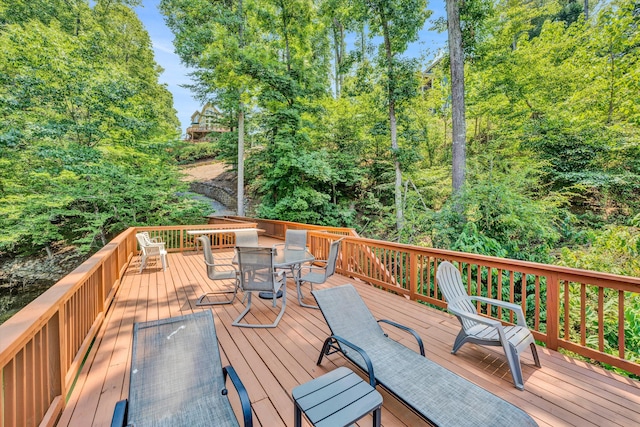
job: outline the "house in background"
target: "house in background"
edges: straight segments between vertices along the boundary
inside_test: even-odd
[[[203,142],[211,140],[211,135],[217,133],[229,132],[230,129],[221,125],[223,118],[222,113],[213,105],[211,103],[207,103],[200,111],[195,111],[191,117],[191,124],[186,131],[186,140],[193,142]]]

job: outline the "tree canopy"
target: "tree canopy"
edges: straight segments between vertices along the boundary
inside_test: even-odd
[[[173,105],[172,94],[157,81],[161,70],[154,60],[149,36],[131,7],[137,3],[132,1],[98,1],[92,3],[78,0],[71,2],[9,2],[0,7],[0,151],[0,253],[33,253],[62,244],[74,244],[87,253],[100,248],[114,235],[130,225],[179,222],[189,218],[196,220],[202,213],[201,207],[176,194],[183,188],[167,150],[173,146],[179,125]]]

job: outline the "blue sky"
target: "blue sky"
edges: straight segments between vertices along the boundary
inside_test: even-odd
[[[158,9],[159,0],[143,0],[142,5],[136,8],[136,12],[146,28],[153,43],[156,62],[164,69],[164,73],[160,76],[161,83],[166,83],[174,98],[174,107],[177,111],[183,133],[190,123],[191,114],[202,107],[194,98],[189,90],[179,86],[190,83],[188,75],[189,70],[181,64],[179,57],[174,52],[173,43],[173,34],[166,26],[163,18]],[[446,14],[444,0],[429,2],[428,8],[434,12],[421,32],[419,41],[412,44],[407,52],[407,56],[418,57],[426,53],[428,57],[433,57],[436,53],[438,48],[444,48],[446,41],[446,34],[429,31],[428,28],[432,25],[431,21]]]

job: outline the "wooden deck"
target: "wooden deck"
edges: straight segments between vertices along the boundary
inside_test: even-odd
[[[640,383],[539,347],[542,368],[536,368],[528,351],[523,358],[524,391],[518,391],[513,385],[504,354],[496,350],[467,344],[454,356],[449,352],[459,328],[457,320],[449,315],[339,275],[334,275],[328,283],[319,287],[353,283],[376,318],[387,318],[415,328],[424,340],[427,357],[526,411],[542,426],[640,426]],[[133,323],[180,315],[203,309],[195,306],[195,301],[203,292],[219,288],[207,279],[201,253],[186,252],[169,255],[169,267],[165,272],[153,260],[141,275],[137,257],[133,258],[112,307],[107,316],[75,385],[58,426],[109,426],[115,402],[127,396]],[[341,365],[355,369],[342,355],[333,355],[316,367],[318,355],[329,330],[319,310],[303,308],[298,305],[293,280],[288,280],[286,312],[277,328],[255,329],[232,327],[231,323],[244,307],[239,297],[232,305],[213,306],[213,310],[223,361],[234,366],[247,389],[252,402],[255,426],[292,426],[294,409],[290,390]],[[385,426],[418,426],[427,423],[382,389],[384,403],[381,422]],[[270,302],[254,298],[254,306],[246,319],[264,323],[276,316]],[[409,337],[390,330],[390,335],[411,347],[416,347]],[[230,385],[230,396],[236,412],[240,414],[235,392]],[[371,416],[359,421],[360,426],[371,425]],[[271,239],[261,238],[261,244],[272,244]]]

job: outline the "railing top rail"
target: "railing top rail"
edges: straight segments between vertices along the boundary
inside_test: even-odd
[[[542,272],[549,274],[558,274],[562,280],[580,281],[583,277],[605,282],[623,282],[640,286],[640,277],[627,276],[555,265],[475,254],[434,248],[423,247],[414,245],[390,242],[359,237],[347,236],[344,241],[349,241],[366,243],[380,247],[392,249],[402,249],[408,251],[421,252],[437,256],[444,259],[452,259],[456,261],[465,262],[476,264],[480,262],[484,265],[509,270],[508,266],[519,271],[534,272],[539,274]]]
[[[227,216],[227,218],[245,221],[258,221],[271,223],[285,225],[290,228],[294,228],[294,227],[307,229],[310,230],[333,230],[349,234],[353,236],[358,236],[357,232],[354,229],[346,227],[321,226],[295,222],[279,220],[267,219],[256,219],[247,217],[233,216]]]

